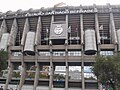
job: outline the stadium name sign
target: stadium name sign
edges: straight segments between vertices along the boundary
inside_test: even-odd
[[[40,11],[39,15],[49,15],[62,14],[69,14],[82,13],[93,13],[95,11],[92,9],[88,9],[84,10],[66,10],[54,11],[55,10],[51,11]]]

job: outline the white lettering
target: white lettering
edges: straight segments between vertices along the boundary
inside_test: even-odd
[[[54,15],[59,14],[69,14],[82,13],[93,13],[95,11],[93,9],[89,9],[81,10],[83,9],[80,9],[76,10],[65,10],[61,11],[63,10],[59,11],[50,11],[42,12],[42,11],[38,14],[41,15],[53,15],[56,14]]]

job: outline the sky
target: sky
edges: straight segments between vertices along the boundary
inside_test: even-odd
[[[27,10],[31,8],[36,9],[40,9],[42,7],[46,7],[44,8],[51,7],[52,7],[56,4],[62,2],[67,4],[65,5],[72,6],[79,6],[80,4],[83,5],[94,5],[92,4],[101,5],[107,5],[105,4],[110,3],[112,5],[119,5],[120,3],[117,2],[120,2],[120,0],[0,0],[1,4],[0,5],[0,12],[3,12],[4,13],[10,10],[13,11],[17,11],[18,9]]]

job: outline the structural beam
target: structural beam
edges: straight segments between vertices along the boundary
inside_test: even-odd
[[[101,44],[100,40],[100,36],[99,27],[98,16],[97,9],[94,5],[94,10],[96,11],[95,16],[95,28],[97,41],[98,48],[98,52],[100,52],[100,42]]]
[[[35,41],[35,45],[41,45],[41,17],[39,17],[38,20],[36,33]]]
[[[10,59],[8,59],[8,73],[6,81],[4,88],[4,90],[7,90],[9,83],[12,78],[13,70],[13,64],[12,64]],[[10,58],[10,48],[8,46],[8,50],[9,54],[8,52]]]
[[[27,17],[24,25],[24,27],[22,37],[21,41],[21,45],[25,45],[25,42],[27,33],[29,30],[30,29],[29,24],[28,18]]]
[[[52,43],[51,39],[49,43],[50,55],[50,71],[51,69],[50,73],[49,86],[49,90],[52,90],[53,84],[53,69],[54,71],[53,66],[53,60],[52,47]],[[52,14],[51,22],[51,26],[54,21],[54,16]]]
[[[68,60],[68,48],[67,50],[68,42],[68,38],[65,42],[65,53],[66,51],[65,58],[66,67],[66,71],[65,84],[65,90],[68,90],[68,86],[69,78],[68,80],[69,75],[69,71]],[[68,15],[66,15],[66,23],[68,29]],[[67,33],[68,33],[68,32],[67,31]]]
[[[36,90],[36,88],[38,84],[40,72],[39,67],[38,59],[37,46],[35,46],[35,52],[36,50],[35,57],[35,68],[36,66],[35,76],[34,83],[33,90]]]
[[[16,18],[15,18],[13,22],[12,27],[10,32],[10,36],[8,42],[9,47],[10,46],[14,46],[15,44],[16,37],[18,29]]]
[[[0,40],[2,36],[2,34],[7,32],[6,22],[7,21],[3,20],[0,28]]]
[[[24,61],[24,55],[22,53],[21,57],[21,61],[22,69],[20,73],[21,73],[20,82],[17,90],[22,90],[22,87],[24,83],[26,74],[26,69]],[[21,46],[21,49],[23,53],[24,48],[23,50],[23,46]]]

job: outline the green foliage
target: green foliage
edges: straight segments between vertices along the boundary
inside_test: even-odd
[[[96,63],[94,64],[92,69],[94,73],[97,77],[99,82],[101,82],[103,84],[107,83],[105,82],[110,82],[108,83],[112,85],[110,86],[114,89],[113,90],[118,90],[116,89],[115,89],[120,83],[120,54],[116,54],[118,55],[108,56],[102,56],[98,55],[96,58]]]
[[[1,71],[5,69],[6,69],[7,65],[8,53],[5,51],[0,51],[0,73],[1,75]]]
[[[28,74],[28,78],[34,78],[35,77],[35,73],[31,72],[29,73]]]
[[[13,72],[13,77],[18,78],[20,78],[20,72]]]
[[[40,78],[43,79],[48,79],[49,77],[49,75],[40,74]]]

